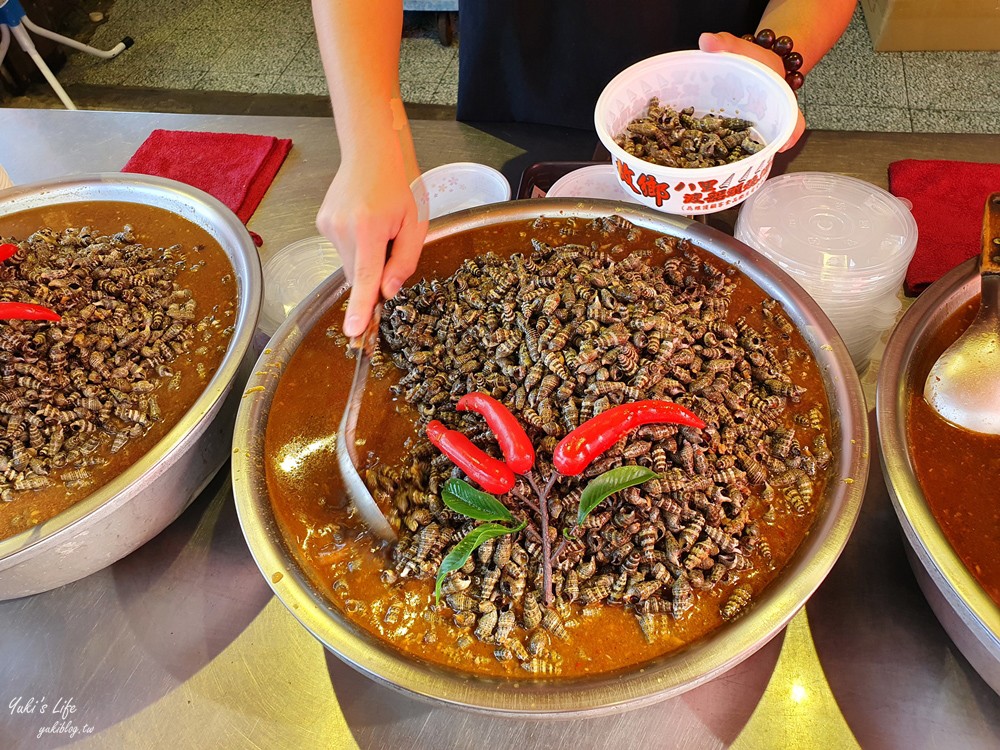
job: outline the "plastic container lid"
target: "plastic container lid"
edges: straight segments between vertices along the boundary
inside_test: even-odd
[[[272,255],[263,265],[264,297],[257,328],[270,337],[284,321],[291,310],[332,273],[342,266],[342,260],[333,245],[323,237],[317,236],[291,243]]]
[[[854,178],[819,172],[801,172],[774,177],[742,205],[734,235],[785,270],[815,299],[839,331],[859,371],[865,367],[882,331],[892,327],[901,306],[897,294],[916,247],[917,228],[908,203],[869,183]]]
[[[916,248],[917,227],[907,204],[879,187],[855,178],[819,172],[801,172],[774,177],[744,203],[738,221],[737,237],[789,270],[798,270],[829,283],[841,281],[858,289],[866,283],[884,280],[886,286],[893,286],[902,278]]]
[[[618,179],[617,170],[609,163],[589,166],[574,170],[559,178],[546,193],[546,197],[573,197],[603,199],[640,203],[640,201],[624,189]]]

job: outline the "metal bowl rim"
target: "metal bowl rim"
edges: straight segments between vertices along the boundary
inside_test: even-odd
[[[933,515],[916,478],[908,448],[906,429],[907,389],[914,357],[927,336],[929,328],[934,329],[949,315],[978,294],[978,261],[974,258],[953,269],[923,291],[902,317],[888,339],[879,374],[876,394],[876,418],[883,475],[895,511],[907,540],[931,579],[968,628],[978,629],[976,636],[985,643],[992,643],[991,650],[1000,659],[1000,609],[968,570],[948,541]]]
[[[176,461],[204,431],[235,382],[241,359],[250,348],[261,303],[262,278],[260,262],[253,241],[244,225],[229,208],[213,196],[199,189],[171,179],[140,174],[107,172],[71,176],[15,186],[0,193],[0,216],[25,210],[39,204],[4,210],[12,199],[28,200],[50,194],[61,203],[89,202],[95,200],[138,202],[119,195],[101,198],[102,193],[133,189],[176,198],[206,216],[210,216],[222,232],[232,233],[239,242],[235,247],[222,247],[233,266],[237,292],[237,317],[233,334],[218,368],[193,404],[161,439],[121,474],[53,518],[0,541],[0,570],[7,569],[36,553],[99,513],[111,512],[141,490],[141,479],[153,479]],[[241,253],[243,263],[237,263],[236,253]]]
[[[522,201],[467,210],[431,222],[428,242],[447,234],[500,222],[548,216],[577,216],[587,219],[615,213],[653,231],[686,237],[710,252],[722,250],[726,259],[766,290],[772,285],[783,299],[796,302],[794,312],[786,309],[807,338],[824,374],[832,411],[841,419],[840,474],[830,478],[827,504],[784,572],[768,586],[748,613],[680,651],[623,675],[553,682],[476,677],[424,664],[399,653],[349,624],[322,596],[287,549],[265,493],[256,492],[263,471],[261,426],[253,418],[265,417],[284,362],[347,285],[341,270],[329,278],[290,314],[258,361],[236,420],[232,472],[238,516],[254,560],[278,598],[319,641],[354,668],[395,689],[459,707],[513,716],[594,716],[656,702],[691,689],[733,667],[771,640],[805,603],[825,577],[843,549],[859,513],[867,480],[869,445],[867,417],[861,385],[845,346],[818,306],[780,269],[732,238],[689,219],[668,216],[640,206],[610,201],[568,198]],[[548,688],[558,691],[554,697],[544,692]],[[713,655],[721,641],[725,648]]]

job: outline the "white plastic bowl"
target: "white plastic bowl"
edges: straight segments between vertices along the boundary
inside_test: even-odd
[[[764,64],[740,55],[693,50],[667,53],[641,61],[619,73],[604,89],[595,107],[595,127],[601,141],[611,154],[621,184],[644,205],[670,213],[687,215],[711,213],[739,204],[759,188],[769,174],[775,153],[790,139],[797,121],[798,107],[794,93],[781,77]],[[757,153],[732,164],[698,169],[671,168],[650,163],[627,153],[614,142],[632,120],[644,114],[652,97],[658,97],[661,103],[677,108],[694,107],[696,117],[711,113],[743,118],[754,122],[756,132],[766,145]]]
[[[511,196],[510,184],[500,172],[488,166],[470,162],[458,162],[439,166],[423,173],[410,186],[417,203],[418,213],[421,219],[432,219],[462,210],[483,205],[508,201]]]
[[[617,178],[617,171],[612,164],[598,164],[581,168],[568,173],[554,183],[546,194],[547,198],[564,197],[576,197],[626,201],[636,203],[641,201],[630,191],[626,191]]]

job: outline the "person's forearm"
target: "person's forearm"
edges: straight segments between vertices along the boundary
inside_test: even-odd
[[[850,21],[856,6],[856,0],[770,0],[757,29],[769,28],[779,35],[787,35],[794,40],[794,49],[803,56],[802,74],[807,73],[833,46],[843,33]]]
[[[319,47],[330,91],[342,161],[364,161],[375,144],[398,143],[403,164],[410,177],[415,177],[416,165],[409,129],[400,97],[398,71],[403,9],[401,0],[313,0],[312,5]]]

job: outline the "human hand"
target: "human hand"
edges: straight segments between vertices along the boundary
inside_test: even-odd
[[[718,33],[702,33],[699,38],[699,47],[702,51],[713,52],[729,52],[745,56],[763,63],[784,78],[785,72],[781,58],[773,52],[756,44],[726,32]],[[800,108],[798,115],[796,126],[790,138],[778,151],[785,151],[793,147],[804,133],[806,125],[804,117]]]
[[[352,338],[364,333],[380,295],[386,299],[392,298],[415,269],[421,252],[427,228],[427,219],[421,220],[401,162],[379,158],[376,149],[369,153],[370,159],[356,164],[342,163],[326,194],[316,219],[317,229],[333,243],[342,258],[347,279],[352,286],[343,326],[344,335]],[[391,241],[391,252],[386,259],[387,247]]]

